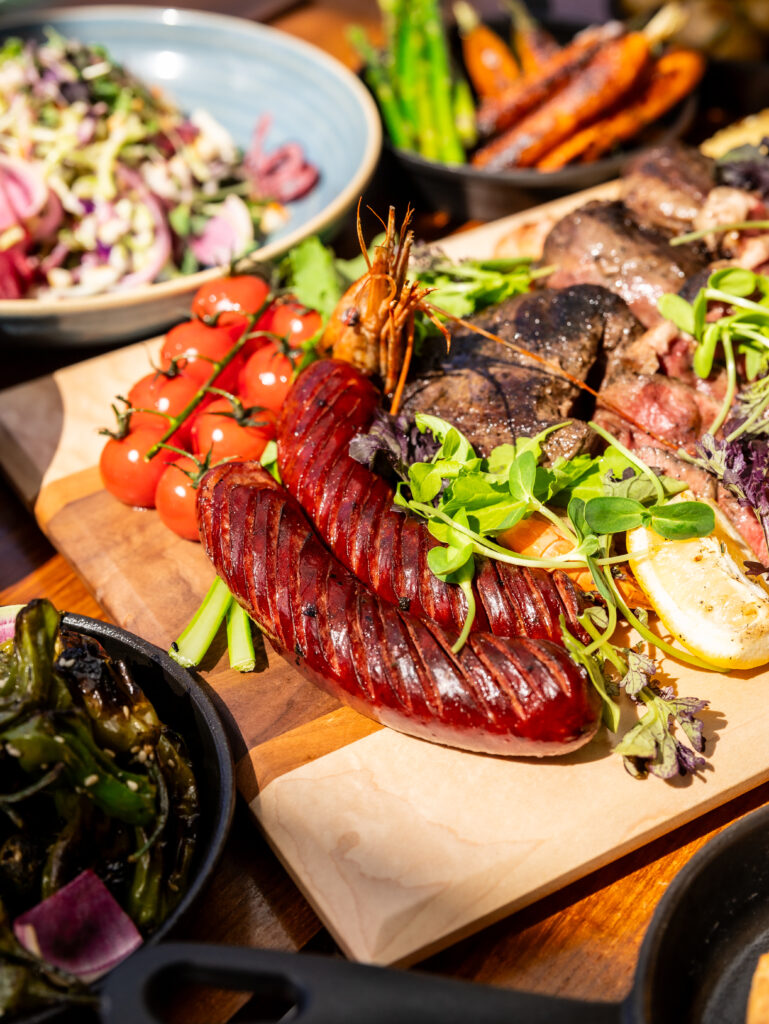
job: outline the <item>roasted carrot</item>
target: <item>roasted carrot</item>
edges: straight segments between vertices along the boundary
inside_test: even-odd
[[[524,4],[518,0],[507,0],[507,5],[511,10],[513,22],[513,46],[518,57],[523,73],[528,75],[537,74],[547,60],[560,50],[559,44],[532,16]]]
[[[457,0],[453,8],[459,30],[464,64],[473,87],[479,97],[497,96],[521,77],[520,69],[511,50],[500,36],[481,22],[476,11],[464,0]]]
[[[595,160],[618,144],[631,138],[677,103],[697,85],[704,71],[705,61],[699,53],[687,50],[677,50],[664,55],[655,62],[649,78],[641,90],[624,108],[594,122],[552,149],[537,164],[538,170],[554,171],[578,159],[583,163]]]
[[[574,76],[566,86],[497,139],[483,147],[473,158],[474,165],[496,170],[513,167],[530,167],[534,165],[550,150],[608,109],[621,97],[628,93],[648,64],[650,56],[648,40],[643,33],[634,32],[613,41],[594,54],[582,72]]]
[[[520,554],[535,558],[556,558],[568,554],[573,548],[571,542],[557,531],[554,525],[536,513],[495,537],[496,542]],[[616,578],[618,586],[630,607],[652,608],[649,600],[637,584],[629,569],[622,567],[620,573]],[[595,583],[589,570],[585,569],[570,570],[566,572],[580,589],[587,591],[595,591]]]
[[[485,137],[507,129],[555,93],[589,61],[600,48],[624,30],[616,21],[604,25],[590,27],[579,34],[567,45],[547,60],[536,74],[523,77],[519,82],[514,83],[497,96],[488,98],[481,103],[477,117],[479,131]]]

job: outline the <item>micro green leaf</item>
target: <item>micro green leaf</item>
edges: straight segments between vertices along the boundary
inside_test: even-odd
[[[691,304],[675,293],[668,293],[661,296],[658,302],[658,308],[663,317],[670,320],[680,329],[691,335],[695,335],[695,321],[694,310]]]
[[[439,457],[450,457],[460,462],[465,462],[476,457],[474,450],[467,439],[449,422],[439,417],[418,412],[415,416],[416,427],[423,433],[428,431],[442,444],[443,448],[439,453]],[[445,451],[447,440],[451,451]]]
[[[691,501],[652,507],[649,511],[651,527],[662,537],[672,540],[681,540],[709,535],[715,529],[715,515],[712,507],[706,503]]]
[[[443,485],[440,469],[431,463],[414,463],[409,470],[409,483],[414,500],[426,503],[433,501],[440,491]]]
[[[707,325],[704,330],[701,341],[694,353],[692,362],[694,370],[700,378],[705,379],[711,374],[717,345],[720,338],[720,330],[719,321]]]
[[[599,497],[589,500],[585,506],[584,513],[586,521],[592,531],[597,534],[610,534],[627,531],[643,524],[647,509],[641,503],[632,499],[621,497]]]
[[[758,290],[758,284],[757,275],[751,271],[740,267],[726,267],[713,272],[708,279],[708,287],[718,289],[736,297],[748,297]]]
[[[461,547],[445,546],[435,546],[428,552],[427,561],[432,572],[439,577],[444,577],[461,569],[472,558],[473,550],[472,544],[468,542]]]
[[[533,499],[537,467],[536,458],[530,449],[522,452],[511,465],[508,478],[509,490],[514,499],[524,501],[529,501]]]

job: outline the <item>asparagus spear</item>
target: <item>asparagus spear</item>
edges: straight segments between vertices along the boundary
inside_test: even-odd
[[[466,149],[470,149],[476,144],[478,136],[475,120],[475,105],[469,83],[464,77],[458,77],[454,89],[453,100],[455,124],[460,141]]]
[[[407,0],[401,4],[395,29],[393,62],[392,68],[394,87],[397,93],[402,114],[411,127],[413,140],[417,142],[419,120],[416,77],[423,43],[422,34],[412,15],[414,5]],[[387,0],[380,0],[381,4]]]
[[[359,26],[351,26],[348,35],[349,41],[364,63],[364,75],[367,83],[376,97],[386,126],[391,139],[396,147],[409,149],[413,148],[412,133],[407,122],[402,118],[396,96],[382,59],[370,42],[364,30]]]
[[[457,132],[452,101],[452,83],[449,62],[448,46],[442,22],[438,0],[419,0],[419,6],[422,11],[425,39],[425,47],[428,61],[430,80],[430,90],[435,112],[435,125],[438,137],[439,159],[449,163],[464,163],[464,151]]]

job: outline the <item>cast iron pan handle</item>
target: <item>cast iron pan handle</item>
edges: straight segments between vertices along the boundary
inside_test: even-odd
[[[621,1024],[621,1005],[579,1002],[488,987],[424,974],[373,967],[323,957],[238,947],[177,943],[142,949],[109,975],[102,990],[102,1024],[157,1024],[163,1020],[157,1014],[158,997],[170,982],[190,982],[250,992],[274,1004],[275,999],[297,1007],[289,1020],[309,1024],[389,1024],[402,1021],[417,1024],[614,1024]]]

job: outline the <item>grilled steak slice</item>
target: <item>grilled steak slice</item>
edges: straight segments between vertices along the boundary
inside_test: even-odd
[[[550,287],[558,288],[580,283],[601,284],[622,297],[641,321],[649,327],[661,320],[657,307],[658,299],[666,292],[678,292],[686,280],[702,268],[706,259],[696,247],[671,248],[666,238],[654,229],[640,226],[621,203],[596,201],[577,209],[558,222],[549,234],[545,243],[543,261],[557,268],[547,281]]]
[[[502,345],[463,328],[453,331],[450,353],[437,343],[417,362],[413,378],[406,387],[403,411],[431,413],[447,419],[465,434],[480,454],[486,454],[496,445],[512,441],[516,435],[528,436],[573,415],[581,390],[546,367]],[[473,319],[477,325],[553,362],[580,380],[586,380],[595,364],[600,372],[601,356],[643,332],[641,326],[622,300],[602,287],[586,284],[559,290],[546,289],[516,297]],[[586,444],[586,424],[577,421],[550,436],[545,446],[549,458],[574,456]]]
[[[714,184],[714,162],[695,149],[678,144],[673,144],[655,148],[642,153],[629,162],[623,173],[622,194],[625,205],[640,223],[653,225],[673,234],[679,234],[691,229],[696,216]]]

